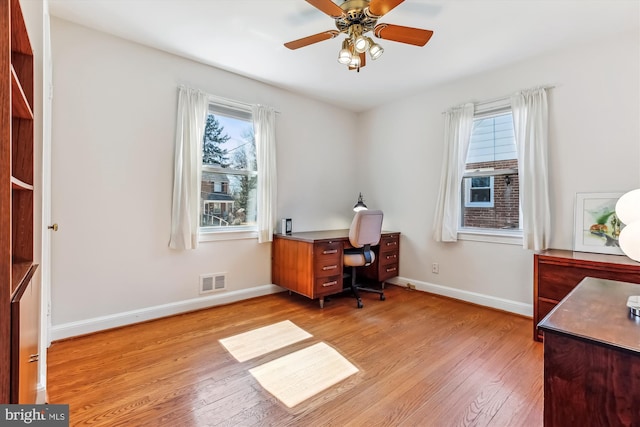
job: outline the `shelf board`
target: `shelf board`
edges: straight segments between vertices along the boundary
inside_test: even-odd
[[[27,277],[29,281],[33,273],[31,270],[33,265],[34,265],[32,261],[23,261],[19,262],[15,262],[12,264],[11,293],[13,294],[20,284],[24,282]]]
[[[11,72],[12,92],[11,96],[12,102],[12,116],[24,119],[33,119],[33,113],[21,85],[14,68],[12,64],[11,68]]]
[[[21,190],[29,190],[33,191],[34,188],[32,184],[28,184],[12,176],[11,181],[12,189]]]
[[[11,3],[11,27],[11,50],[14,51],[29,55],[33,55],[27,29],[24,20],[23,14],[18,0],[13,0]]]

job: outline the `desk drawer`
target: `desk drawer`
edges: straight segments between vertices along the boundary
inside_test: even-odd
[[[397,249],[392,250],[394,251],[382,252],[379,255],[379,262],[381,266],[385,266],[393,264],[397,264],[398,262],[399,253]]]
[[[380,247],[378,273],[378,280],[383,281],[399,275],[399,234],[390,234],[382,236]]]
[[[342,259],[339,257],[335,257],[332,259],[323,259],[319,262],[314,263],[314,277],[325,277],[335,275],[342,271],[343,265]]]
[[[316,243],[314,246],[314,252],[313,257],[314,261],[314,265],[318,266],[332,261],[341,258],[342,254],[342,246],[341,242],[330,241],[328,242]]]
[[[383,281],[399,275],[398,263],[393,263],[395,264],[391,264],[379,267],[378,278],[379,281]]]
[[[341,274],[343,262],[342,259],[342,246],[341,242],[322,242],[314,245],[313,269],[315,277],[326,277],[338,274]]]
[[[315,297],[331,294],[337,293],[342,291],[342,274],[335,275],[326,277],[316,277],[315,281],[314,292]]]
[[[399,247],[399,234],[390,234],[381,236],[380,245],[380,253],[383,253],[393,251],[398,251]]]

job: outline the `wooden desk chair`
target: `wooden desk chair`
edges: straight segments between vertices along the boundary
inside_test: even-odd
[[[379,210],[362,210],[355,213],[349,232],[349,239],[350,243],[353,248],[345,249],[343,262],[345,267],[351,267],[351,289],[357,301],[357,307],[362,308],[363,306],[359,291],[378,293],[381,301],[386,299],[382,290],[375,289],[362,286],[356,284],[356,268],[370,265],[375,259],[375,254],[371,247],[379,244],[383,218],[383,212]]]

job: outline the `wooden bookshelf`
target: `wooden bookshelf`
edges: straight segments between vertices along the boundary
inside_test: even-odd
[[[37,267],[34,263],[33,229],[34,189],[34,113],[34,90],[33,55],[19,0],[0,0],[0,62],[5,73],[0,85],[0,279],[1,287],[0,293],[0,403],[35,403],[35,386],[37,382],[37,369],[39,302],[39,288],[30,282]],[[24,330],[25,324],[29,324],[29,331]]]

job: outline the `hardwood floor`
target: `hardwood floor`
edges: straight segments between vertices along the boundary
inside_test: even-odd
[[[70,425],[120,426],[448,426],[542,426],[543,396],[543,347],[532,339],[530,319],[391,285],[386,288],[387,301],[379,301],[377,295],[363,294],[364,309],[355,309],[355,300],[347,295],[333,298],[320,310],[316,302],[286,292],[54,343],[48,351],[48,384],[49,402],[70,404]],[[326,342],[359,368],[359,372],[337,385],[290,409],[265,392],[248,372],[250,368],[320,341]],[[287,319],[312,334],[312,338],[259,358],[239,363],[218,343],[220,339]]]

